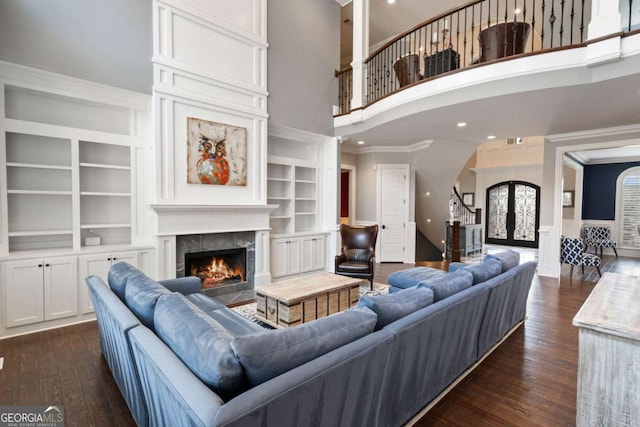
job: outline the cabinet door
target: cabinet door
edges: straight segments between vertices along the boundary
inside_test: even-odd
[[[5,272],[5,303],[6,323],[7,327],[12,327],[44,321],[43,262],[36,260],[7,262],[4,266]]]
[[[302,245],[301,270],[304,272],[324,269],[325,265],[325,236],[308,236],[301,239]]]
[[[127,251],[122,252],[107,253],[79,256],[79,282],[82,313],[90,313],[95,311],[91,301],[85,280],[88,276],[93,275],[100,277],[108,285],[108,272],[112,264],[122,261],[126,262],[138,269],[139,263],[139,251]]]
[[[301,240],[298,238],[280,238],[271,240],[271,273],[273,278],[300,273],[301,269]]]
[[[59,257],[59,258],[44,259],[44,306],[45,310],[44,315],[45,320],[50,320],[73,316],[78,314],[78,266],[76,257]]]
[[[111,262],[109,254],[96,254],[94,255],[85,255],[79,257],[79,284],[81,299],[81,307],[82,313],[90,313],[95,311],[91,301],[85,279],[91,275],[99,276],[107,285],[107,277]]]

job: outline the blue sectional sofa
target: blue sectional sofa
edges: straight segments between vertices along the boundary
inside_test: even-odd
[[[143,426],[292,426],[307,425],[330,426],[394,426],[404,424],[417,414],[462,374],[469,369],[525,317],[526,301],[536,264],[514,265],[488,260],[473,272],[466,266],[453,273],[436,274],[429,280],[410,280],[405,275],[403,287],[388,295],[361,297],[358,307],[289,329],[265,330],[201,293],[199,283],[191,278],[157,283],[126,263],[115,264],[110,272],[108,286],[93,275],[86,279],[96,311],[103,354],[137,424]]]

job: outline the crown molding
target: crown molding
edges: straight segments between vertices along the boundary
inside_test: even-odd
[[[352,0],[337,0],[335,1],[343,7],[350,3],[351,3]]]
[[[361,147],[342,147],[341,151],[346,153],[355,154],[378,153],[392,152],[395,153],[410,153],[424,149],[431,145],[434,140],[425,140],[406,146],[383,146]]]
[[[268,135],[271,137],[277,137],[302,143],[317,143],[315,144],[323,143],[330,139],[336,137],[316,133],[299,129],[276,124],[270,122],[268,126]]]

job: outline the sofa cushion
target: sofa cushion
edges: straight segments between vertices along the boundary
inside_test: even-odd
[[[201,293],[187,294],[186,298],[210,317],[217,321],[228,333],[234,337],[264,330],[264,328],[230,309],[223,304]]]
[[[502,264],[499,260],[495,259],[489,259],[482,262],[464,267],[464,269],[471,272],[473,276],[473,285],[484,282],[500,274],[502,270]]]
[[[377,318],[376,313],[365,307],[358,307],[291,328],[264,331],[235,338],[231,342],[231,346],[243,367],[250,385],[255,386],[318,357],[348,343],[356,340],[372,332],[375,326]]]
[[[465,269],[461,269],[448,274],[440,278],[433,280],[419,282],[417,288],[425,287],[430,288],[434,294],[434,302],[437,302],[472,286],[473,280],[473,274]]]
[[[247,387],[242,368],[229,344],[233,337],[217,322],[203,312],[181,294],[173,293],[159,298],[156,308],[154,319],[156,327],[156,334],[184,363],[199,379],[223,399],[227,400],[244,391]]]
[[[387,280],[389,285],[399,288],[409,288],[417,285],[421,281],[439,278],[447,274],[446,272],[438,269],[427,267],[414,267],[390,273]]]
[[[163,295],[172,293],[158,283],[142,273],[138,272],[127,276],[125,290],[125,303],[134,314],[140,319],[143,324],[154,331],[154,312],[157,300]]]
[[[138,269],[125,262],[119,262],[112,265],[108,273],[108,283],[112,291],[124,302],[125,300],[125,290],[128,277],[132,275],[141,273]]]
[[[520,254],[518,252],[511,250],[508,250],[493,254],[487,254],[483,260],[495,259],[499,260],[502,265],[502,273],[503,273],[516,266],[519,265],[520,258]]]
[[[377,322],[374,330],[379,330],[388,324],[404,316],[427,306],[433,303],[434,297],[433,291],[428,288],[419,288],[413,287],[391,294],[373,296],[367,295],[360,298],[358,307],[367,307],[374,311],[377,315]]]

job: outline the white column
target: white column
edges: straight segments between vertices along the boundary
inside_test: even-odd
[[[369,37],[369,0],[353,0],[353,45],[352,62],[353,96],[351,100],[351,110],[363,107],[366,103],[366,67],[364,62],[368,55]]]
[[[261,230],[255,232],[255,261],[254,284],[255,288],[271,284],[269,242],[270,244],[270,234],[268,230]]]
[[[591,20],[588,26],[588,40],[590,40],[618,32],[621,30],[620,0],[592,0],[592,7]]]

